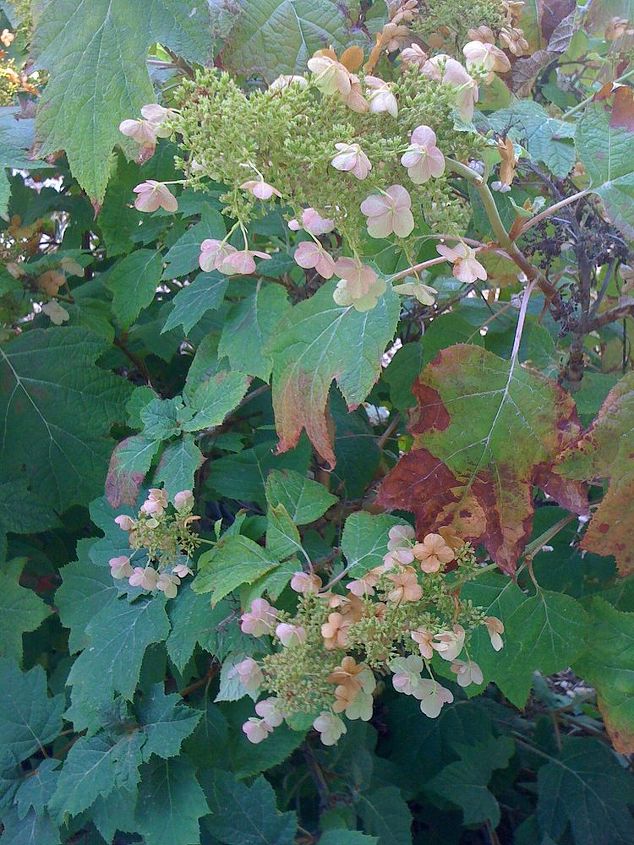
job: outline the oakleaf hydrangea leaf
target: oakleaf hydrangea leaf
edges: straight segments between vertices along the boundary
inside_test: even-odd
[[[139,791],[139,800],[137,806],[137,830],[143,834],[145,844],[150,845],[195,845],[200,842],[199,818],[208,814],[209,810],[205,798],[190,761],[184,757],[178,757],[166,761],[155,756],[149,763],[143,766],[141,772],[142,778]]]
[[[37,122],[41,156],[53,153],[60,149],[66,150],[72,172],[91,197],[99,201],[103,199],[110,169],[110,152],[121,137],[118,127],[121,120],[137,117],[142,105],[155,100],[145,63],[146,51],[153,42],[162,42],[190,60],[205,61],[211,46],[209,20],[206,14],[206,4],[177,0],[154,0],[150,5],[119,0],[51,0],[46,6],[46,13],[40,16],[34,37],[34,49],[40,67],[50,70],[50,78],[42,97]]]
[[[321,287],[313,297],[296,305],[278,327],[269,348],[273,358],[273,399],[279,442],[279,451],[283,452],[296,445],[304,428],[321,456],[333,467],[335,460],[326,413],[328,394],[332,381],[336,381],[351,410],[365,399],[380,374],[382,353],[394,334],[399,312],[398,297],[389,289],[373,310],[361,313],[352,307],[339,307],[332,299],[335,283],[331,282]]]
[[[575,663],[575,668],[597,691],[598,704],[614,746],[623,754],[634,753],[634,679],[631,674],[634,663],[634,613],[626,613],[615,609],[601,598],[595,598],[590,607],[592,630],[592,647],[587,649]]]
[[[589,430],[564,454],[558,471],[566,478],[587,480],[609,478],[609,485],[607,491],[592,518],[582,541],[582,548],[603,555],[613,555],[616,559],[621,575],[628,575],[634,572],[634,547],[632,543],[634,532],[634,408],[634,374],[629,373],[610,391]]]
[[[125,418],[124,404],[132,389],[124,380],[96,366],[95,361],[105,348],[104,340],[76,326],[28,331],[0,349],[0,418],[3,422],[0,443],[0,466],[5,477],[19,477],[26,466],[26,477],[44,502],[61,511],[76,503],[84,503],[100,493],[112,447],[108,434],[113,423]]]
[[[0,656],[12,658],[20,663],[22,659],[22,636],[25,632],[37,629],[41,623],[50,613],[48,606],[31,590],[20,585],[18,580],[26,560],[22,559],[10,562],[5,571],[0,573]]]
[[[461,537],[483,544],[502,569],[512,572],[530,534],[533,514],[532,487],[536,484],[570,510],[582,514],[588,510],[582,483],[568,482],[552,471],[557,455],[579,435],[580,429],[573,400],[553,381],[513,361],[506,361],[479,347],[458,344],[441,352],[423,371],[413,389],[419,403],[411,418],[410,430],[414,436],[414,448],[399,460],[380,488],[379,501],[385,507],[414,511],[421,531],[428,532],[441,525],[452,525]]]

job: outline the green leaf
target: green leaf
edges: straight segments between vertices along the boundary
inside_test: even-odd
[[[351,409],[366,398],[381,371],[381,358],[395,331],[399,313],[399,297],[389,289],[373,310],[362,313],[351,307],[338,307],[332,298],[335,282],[328,282],[313,297],[294,306],[278,327],[269,347],[273,360],[273,400],[280,451],[285,451],[296,445],[304,428],[319,454],[333,467],[335,462],[326,413],[326,405],[331,383],[335,379]]]
[[[29,772],[28,776],[21,784],[16,794],[16,803],[19,817],[23,819],[32,808],[38,815],[42,814],[55,791],[60,773],[61,761],[50,758],[44,758],[33,772]]]
[[[131,604],[122,599],[113,602],[101,610],[86,627],[90,645],[84,649],[71,667],[67,683],[73,688],[71,696],[75,725],[79,729],[79,724],[88,727],[91,713],[97,715],[101,708],[108,705],[115,693],[119,693],[127,699],[132,700],[138,680],[145,651],[149,645],[165,640],[169,632],[169,624],[165,609],[165,602],[160,596],[149,599],[141,599]]]
[[[221,538],[217,546],[204,553],[198,561],[199,573],[193,583],[194,591],[200,593],[212,592],[212,605],[216,605],[219,600],[243,584],[249,584],[278,566],[278,560],[272,560],[263,548],[245,536],[234,535]]]
[[[513,740],[506,735],[470,745],[456,745],[455,748],[461,756],[461,760],[449,764],[426,786],[463,809],[465,825],[481,824],[489,820],[495,829],[500,821],[500,809],[497,801],[487,787],[494,770],[507,767],[515,749]]]
[[[412,817],[409,809],[402,797],[399,789],[393,786],[388,786],[376,789],[360,795],[356,806],[365,831],[373,836],[377,836],[381,845],[411,845],[412,841],[411,827]]]
[[[306,68],[306,63],[315,51],[329,45],[339,52],[348,46],[349,35],[343,11],[334,0],[296,0],[292,3],[287,0],[260,0],[256,3],[240,0],[231,13],[236,22],[223,49],[222,56],[223,67],[241,75],[256,73],[263,76],[269,82],[281,74],[301,74]]]
[[[160,447],[160,441],[149,439],[142,435],[136,435],[124,439],[118,443],[112,453],[105,484],[106,495],[110,504],[114,507],[118,507],[123,504],[133,505],[136,501],[144,479]]]
[[[601,598],[595,598],[590,606],[590,628],[592,632],[591,645],[575,663],[575,668],[597,691],[598,704],[615,747],[623,753],[631,754],[634,749],[634,679],[632,672],[634,657],[634,613],[624,613],[613,608]]]
[[[338,501],[337,497],[328,492],[323,485],[304,476],[292,470],[272,470],[269,474],[266,481],[266,494],[267,500],[271,505],[283,504],[289,516],[296,525],[303,525],[311,523],[318,519],[332,506]]]
[[[204,461],[204,456],[194,442],[193,437],[186,435],[177,441],[168,445],[164,450],[156,470],[154,480],[157,485],[163,484],[170,499],[179,491],[194,489],[194,474]]]
[[[226,230],[224,217],[215,209],[207,208],[204,213],[201,221],[189,227],[181,237],[174,243],[165,256],[166,267],[163,273],[163,279],[168,280],[182,277],[198,269],[201,243],[206,239],[221,239],[225,237]]]
[[[0,572],[0,657],[10,657],[18,663],[22,662],[22,635],[26,632],[36,630],[44,619],[49,615],[51,609],[31,590],[20,586],[19,579],[26,559],[21,559],[10,562],[7,572]]]
[[[220,425],[228,414],[236,407],[245,395],[251,379],[242,372],[232,371],[221,371],[196,385],[195,389],[188,394],[188,404],[195,413],[192,419],[183,423],[182,427],[184,431],[192,432]]]
[[[179,434],[181,429],[180,418],[184,404],[182,398],[179,396],[171,399],[154,398],[141,410],[140,415],[143,426],[143,435],[148,439],[162,441]]]
[[[631,153],[634,136],[629,129],[610,126],[610,113],[601,101],[588,106],[578,124],[576,141],[578,157],[584,166],[591,181],[592,190],[602,198],[609,219],[630,238],[634,237],[634,165]]]
[[[530,100],[519,100],[511,106],[488,116],[490,127],[502,133],[510,126],[508,133],[511,138],[525,145],[530,155],[535,161],[544,163],[556,177],[563,178],[567,176],[575,162],[576,154],[572,140],[575,136],[575,124],[552,117],[540,104]]]
[[[253,501],[265,505],[265,482],[270,469],[289,469],[306,473],[310,460],[310,446],[306,438],[302,438],[296,449],[281,455],[275,454],[275,445],[271,442],[260,443],[256,446],[233,455],[226,456],[211,462],[209,483],[218,494],[224,497],[241,501]]]
[[[208,814],[209,810],[205,798],[190,761],[182,756],[168,760],[156,758],[141,768],[141,782],[137,807],[137,818],[138,832],[142,834],[146,845],[196,845],[200,842],[199,819]]]
[[[194,592],[190,584],[184,584],[179,590],[177,597],[169,603],[168,611],[172,628],[166,643],[168,655],[179,671],[182,671],[191,657],[197,644],[206,651],[214,653],[217,642],[217,627],[228,615],[226,606],[221,603],[212,608],[208,597]]]
[[[3,421],[3,435],[0,444],[0,463],[4,477],[18,478],[26,469],[26,477],[44,502],[61,511],[76,503],[84,504],[100,492],[112,446],[108,434],[113,423],[124,418],[124,404],[132,389],[125,381],[96,366],[95,362],[105,347],[104,341],[80,328],[70,327],[28,331],[0,349],[0,417]]]
[[[47,155],[62,149],[66,150],[72,172],[89,195],[98,201],[103,199],[110,169],[110,154],[114,145],[122,139],[117,127],[124,118],[137,118],[142,104],[154,102],[154,95],[145,64],[147,48],[157,40],[189,59],[202,62],[207,58],[211,44],[209,26],[204,5],[183,0],[155,0],[150,7],[121,0],[93,0],[89,4],[78,0],[51,0],[39,18],[34,36],[34,49],[40,67],[50,70],[50,77],[41,99],[37,120],[40,154]]]
[[[373,515],[363,511],[359,511],[350,515],[346,521],[342,536],[341,547],[346,559],[351,575],[358,578],[373,568],[382,564],[383,558],[388,552],[387,544],[389,539],[388,534],[390,529],[395,526],[408,524],[403,520],[386,514]]]
[[[142,761],[141,750],[145,738],[139,731],[123,735],[117,742],[112,743],[102,735],[78,738],[70,750],[59,775],[56,790],[49,803],[48,808],[54,818],[62,822],[64,817],[77,815],[90,807],[99,796],[106,796],[115,789],[133,789],[137,784],[139,779],[138,768]]]
[[[106,285],[113,293],[112,310],[123,330],[129,328],[134,322],[143,309],[153,301],[161,276],[163,258],[160,253],[149,249],[138,249],[118,261],[107,274],[105,281]]]
[[[59,829],[51,820],[48,814],[38,815],[31,809],[24,818],[20,819],[16,810],[12,809],[1,818],[4,828],[1,841],[3,845],[60,845],[61,841]]]
[[[492,673],[492,678],[508,698],[518,707],[523,707],[528,697],[533,672],[538,670],[545,674],[549,674],[566,669],[583,650],[588,629],[588,617],[582,606],[571,597],[539,589],[536,595],[526,599],[506,618],[502,617],[505,627],[505,647],[497,656],[497,667]]]
[[[267,511],[267,518],[268,524],[266,536],[266,547],[271,556],[278,560],[284,560],[291,556],[297,554],[303,557],[301,538],[298,530],[283,504],[277,505],[270,505]]]
[[[193,732],[201,718],[201,712],[186,705],[178,694],[165,695],[162,684],[155,684],[144,697],[139,709],[139,719],[146,738],[142,751],[143,759],[147,762],[153,753],[164,759],[177,756],[180,752],[182,742]]]
[[[89,637],[86,630],[88,625],[97,614],[117,599],[118,588],[107,567],[97,566],[90,560],[89,555],[93,540],[80,540],[77,546],[78,560],[67,564],[62,571],[62,583],[55,595],[55,601],[62,624],[70,630],[68,648],[72,655],[88,645]]]
[[[252,293],[233,306],[223,327],[218,349],[219,356],[228,358],[232,368],[268,381],[271,373],[273,359],[265,351],[272,339],[277,325],[290,309],[286,292],[281,285],[271,284],[262,286],[261,281]]]
[[[634,840],[634,823],[628,804],[634,804],[634,790],[632,778],[618,762],[608,747],[598,740],[590,738],[564,737],[562,752],[538,770],[538,801],[537,814],[541,830],[558,842],[567,825],[570,824],[576,845],[626,845]]]
[[[276,807],[275,795],[271,786],[263,777],[258,777],[250,787],[237,781],[229,772],[211,769],[203,782],[212,815],[205,820],[205,825],[212,835],[225,845],[293,845],[297,828],[297,818],[294,812],[279,813]]]
[[[168,317],[161,332],[166,332],[181,325],[186,335],[190,333],[191,329],[199,322],[207,311],[219,308],[223,301],[229,282],[228,278],[217,273],[199,273],[192,283],[182,288],[173,299],[173,308]]]
[[[17,765],[55,739],[61,730],[64,707],[64,698],[61,694],[50,699],[47,694],[45,672],[39,665],[22,674],[16,663],[5,658],[0,658],[0,771],[12,765]]]

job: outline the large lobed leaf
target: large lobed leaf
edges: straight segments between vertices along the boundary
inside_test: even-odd
[[[379,503],[390,509],[400,508],[415,512],[419,529],[424,533],[444,525],[452,525],[460,536],[485,545],[495,562],[511,573],[531,531],[533,511],[533,485],[537,485],[574,512],[585,513],[588,507],[581,482],[564,480],[553,472],[554,461],[565,446],[569,445],[580,432],[573,400],[554,382],[514,361],[508,362],[477,346],[457,345],[441,352],[425,369],[413,389],[419,404],[413,413],[410,427],[414,438],[414,449],[403,457],[385,479],[379,494]]]
[[[81,328],[69,327],[26,332],[0,350],[0,418],[2,422],[2,436],[0,442],[0,463],[4,478],[19,476],[26,472],[26,479],[44,502],[61,511],[76,503],[84,503],[99,493],[102,487],[112,446],[108,433],[112,424],[124,418],[124,404],[132,388],[123,380],[96,366],[95,362],[106,346],[103,340]]]
[[[339,307],[332,298],[335,283],[327,283],[310,299],[296,305],[278,327],[269,349],[273,358],[273,399],[279,442],[279,451],[283,452],[297,445],[301,432],[305,429],[316,450],[333,468],[335,459],[326,411],[328,394],[332,381],[336,381],[350,408],[354,408],[366,398],[381,371],[381,356],[394,334],[399,313],[399,299],[390,289],[379,301],[375,309],[361,313],[350,307]]]
[[[610,479],[606,494],[595,512],[582,541],[582,548],[603,555],[615,555],[621,575],[628,575],[634,572],[634,547],[632,543],[634,532],[634,407],[634,373],[629,373],[610,391],[590,429],[564,454],[558,471],[562,476],[572,479]]]
[[[590,105],[579,122],[576,135],[577,153],[591,181],[592,190],[602,198],[609,218],[628,238],[634,237],[634,165],[632,154],[634,134],[630,129],[612,125],[611,112],[601,101]]]
[[[50,0],[39,20],[34,37],[34,49],[40,67],[50,70],[50,78],[42,96],[37,121],[37,129],[41,155],[47,155],[64,148],[74,175],[90,196],[99,201],[103,200],[110,169],[110,153],[120,138],[117,125],[125,118],[137,117],[141,106],[155,100],[145,62],[147,49],[154,42],[162,42],[188,59],[203,62],[211,48],[210,27],[205,4],[183,0],[148,0],[142,3],[132,3],[124,0]]]

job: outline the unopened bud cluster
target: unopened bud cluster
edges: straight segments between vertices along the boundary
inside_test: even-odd
[[[131,586],[138,587],[150,592],[162,591],[167,598],[174,598],[182,579],[193,573],[188,564],[191,557],[198,544],[198,537],[191,529],[198,517],[191,514],[195,501],[191,491],[183,491],[176,493],[170,505],[165,489],[150,488],[146,501],[142,504],[136,519],[126,515],[116,516],[115,523],[128,534],[128,540],[132,553],[110,559],[109,563],[113,579],[120,580],[126,578]],[[145,566],[133,566],[136,552],[144,552]]]
[[[399,525],[389,531],[388,551],[381,565],[348,582],[342,590],[323,588],[321,580],[315,573],[297,572],[290,585],[299,595],[295,615],[275,608],[264,598],[255,599],[241,618],[242,632],[257,637],[271,637],[274,650],[258,662],[250,656],[236,665],[232,671],[247,692],[264,692],[270,696],[256,703],[256,714],[242,728],[251,742],[260,742],[285,719],[292,725],[299,715],[310,718],[325,745],[332,745],[346,732],[345,719],[371,719],[378,676],[391,675],[395,691],[416,697],[425,716],[438,717],[443,705],[454,700],[451,691],[439,682],[431,666],[435,655],[447,662],[459,686],[483,683],[481,668],[469,656],[469,639],[475,628],[485,625],[495,651],[502,649],[503,622],[460,598],[460,586],[478,574],[473,549],[447,530],[426,535],[421,542],[416,542],[411,526]]]

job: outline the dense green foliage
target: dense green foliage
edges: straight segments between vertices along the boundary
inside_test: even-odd
[[[634,260],[634,108],[632,3],[610,0],[516,3],[505,0],[345,0],[137,0],[0,0],[0,845],[571,845],[627,845],[634,842],[634,441]]]

